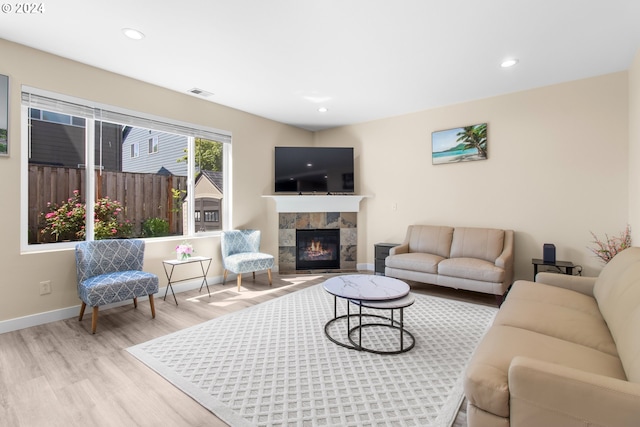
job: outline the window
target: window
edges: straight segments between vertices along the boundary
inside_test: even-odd
[[[85,127],[85,119],[78,117],[74,117],[69,115],[40,110],[38,109],[31,109],[30,114],[31,118],[38,120],[46,121],[54,123],[74,125],[74,126]]]
[[[219,211],[215,210],[217,211],[205,211],[204,213],[205,217],[204,221],[207,222],[218,222],[219,220]]]
[[[197,227],[201,213],[195,213],[195,201],[203,192],[211,193],[209,184],[196,186],[193,179],[206,175],[215,182],[224,220],[228,208],[223,196],[228,185],[228,176],[222,165],[229,163],[231,139],[228,133],[175,122],[146,118],[141,114],[122,113],[113,107],[98,106],[88,101],[73,99],[35,89],[23,88],[22,101],[23,141],[28,173],[24,174],[29,194],[22,206],[29,221],[23,232],[23,249],[33,244],[92,239],[167,236],[187,236],[216,229]],[[140,146],[148,145],[150,156],[140,153]],[[160,144],[167,148],[160,153]],[[214,172],[203,168],[218,168]],[[220,221],[220,209],[215,216]]]
[[[158,153],[159,150],[158,137],[156,136],[148,138],[148,144],[149,148],[148,150],[149,154]]]

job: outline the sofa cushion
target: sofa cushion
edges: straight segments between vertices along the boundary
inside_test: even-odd
[[[456,258],[461,257],[482,259],[494,263],[502,252],[504,247],[504,230],[485,228],[474,228],[456,227],[453,233],[453,237],[451,247],[450,258]]]
[[[440,256],[427,253],[421,253],[413,252],[411,253],[401,254],[389,256],[386,258],[385,263],[386,267],[404,270],[409,270],[427,273],[438,273],[438,265],[444,258]]]
[[[603,318],[599,313],[596,301],[592,298],[576,292],[564,289],[532,282],[519,281],[514,284],[495,319],[494,324],[509,326],[525,329],[586,346],[617,357],[616,345]]]
[[[405,240],[409,246],[409,252],[417,252],[434,254],[444,258],[449,257],[451,246],[453,231],[453,227],[442,226],[420,225],[409,226]]]
[[[515,300],[533,301],[550,305],[549,310],[552,306],[560,306],[582,311],[594,316],[602,317],[598,305],[594,298],[574,290],[561,287],[549,284],[520,280],[513,283],[506,301]],[[570,276],[555,274],[553,275],[569,278]]]
[[[464,382],[465,394],[470,403],[484,410],[502,417],[510,417],[509,404],[510,396],[508,384],[508,372],[512,359],[517,356],[524,356],[622,380],[627,380],[619,358],[597,350],[540,333],[516,327],[494,324],[487,333],[475,351],[467,367]]]
[[[617,254],[604,268],[597,279],[594,286],[594,294],[603,317],[607,324],[616,343],[618,353],[630,381],[635,382],[640,382],[640,339],[638,339],[640,327],[640,247],[631,247]]]
[[[503,281],[505,272],[502,268],[496,267],[493,263],[479,259],[473,258],[452,258],[441,261],[437,268],[440,275],[450,276],[465,279],[469,279],[496,283]]]

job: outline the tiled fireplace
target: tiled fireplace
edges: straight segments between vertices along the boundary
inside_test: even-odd
[[[356,271],[357,253],[357,212],[288,212],[279,214],[279,273],[292,273],[304,271],[329,271],[333,272]],[[337,241],[327,237],[325,244],[332,245],[337,243],[335,248],[322,248],[317,241],[308,236],[301,240],[296,238],[297,230],[316,231],[322,237],[329,234],[326,230],[338,230]],[[327,252],[337,250],[336,264],[324,262],[315,266],[303,261],[315,258],[324,258],[323,262],[332,256]],[[298,249],[295,244],[301,241],[303,246]],[[306,260],[296,262],[296,255]]]

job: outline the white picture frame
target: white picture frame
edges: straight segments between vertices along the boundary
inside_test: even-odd
[[[8,126],[8,109],[9,105],[8,101],[9,83],[9,77],[0,74],[0,156],[9,156]]]

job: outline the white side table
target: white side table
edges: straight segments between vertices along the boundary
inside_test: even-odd
[[[199,291],[201,291],[203,286],[206,285],[209,296],[211,296],[207,279],[207,274],[212,261],[212,257],[198,256],[190,257],[185,260],[179,260],[175,259],[162,261],[164,269],[168,282],[165,292],[164,300],[166,301],[166,297],[169,289],[171,289],[176,305],[178,304],[172,285],[174,283],[190,280],[201,277],[203,279]],[[188,264],[195,262],[199,262],[200,264],[202,274],[184,279],[172,280],[174,270],[176,266]]]

